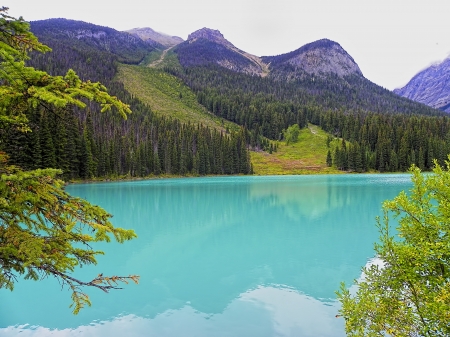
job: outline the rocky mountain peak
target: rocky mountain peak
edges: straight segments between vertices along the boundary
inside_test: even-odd
[[[150,40],[160,44],[167,48],[174,46],[185,41],[181,38],[176,36],[172,36],[162,33],[156,31],[149,27],[142,28],[136,28],[126,31],[129,33],[136,36],[145,41],[149,41]]]
[[[232,44],[227,40],[225,39],[223,35],[219,30],[215,30],[211,29],[205,27],[205,28],[200,29],[192,33],[188,36],[188,40],[190,41],[202,38],[222,45],[230,48],[234,48],[233,44]]]
[[[307,44],[296,50],[286,54],[270,57],[263,57],[263,61],[271,64],[271,68],[275,68],[288,65],[297,72],[304,72],[308,74],[321,75],[333,73],[341,77],[356,74],[362,76],[362,72],[354,60],[338,43],[327,39],[321,39]],[[297,77],[298,74],[292,74],[293,77]]]
[[[450,113],[450,56],[447,59],[438,64],[434,64],[418,73],[402,88],[394,90],[394,93],[425,104],[434,108],[440,109]]]

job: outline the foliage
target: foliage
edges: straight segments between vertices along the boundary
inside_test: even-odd
[[[119,243],[137,237],[133,231],[114,227],[108,219],[112,216],[99,207],[92,205],[84,200],[70,196],[63,190],[63,182],[55,177],[62,171],[53,169],[41,169],[26,171],[9,164],[5,152],[0,153],[0,287],[12,290],[20,275],[24,275],[26,279],[39,280],[44,277],[53,276],[71,288],[75,315],[86,305],[90,305],[89,297],[81,290],[85,286],[92,286],[107,291],[118,288],[117,282],[138,281],[138,276],[104,276],[100,274],[89,283],[74,278],[70,275],[77,266],[96,263],[96,256],[103,252],[92,250],[91,243],[99,241],[109,242],[113,236]],[[52,76],[45,72],[26,66],[24,62],[27,58],[30,51],[46,52],[51,49],[40,43],[29,30],[29,25],[22,18],[16,19],[7,15],[7,8],[1,7],[0,13],[0,121],[2,128],[15,129],[20,133],[30,131],[29,122],[39,116],[38,112],[43,111],[64,118],[72,105],[84,109],[87,105],[86,101],[98,102],[103,112],[114,107],[124,119],[131,111],[127,105],[108,93],[102,83],[82,82],[72,69],[64,76]],[[56,158],[50,155],[48,162],[54,162]],[[47,138],[45,145],[51,144],[51,138]],[[51,130],[58,134],[59,130]]]
[[[297,142],[300,131],[298,124],[295,124],[290,126],[285,130],[283,131],[283,135],[286,142],[286,145]]]
[[[335,174],[342,173],[335,168],[326,166],[326,159],[327,149],[325,140],[328,134],[316,126],[309,124],[307,128],[301,129],[299,135],[298,142],[287,146],[284,142],[271,142],[271,147],[276,150],[268,153],[262,151],[252,152],[252,161],[253,173],[257,175],[277,175],[300,174]]]
[[[134,95],[144,103],[148,105],[154,113],[160,116],[172,117],[179,120],[184,123],[195,121],[211,128],[215,128],[219,131],[225,131],[225,126],[235,131],[239,131],[239,126],[224,120],[210,113],[202,106],[198,102],[195,94],[179,79],[161,70],[145,67],[126,65],[119,65],[118,70],[117,79],[122,82],[127,90]]]
[[[11,127],[0,130],[0,148],[9,154],[11,163],[29,169],[51,167],[62,169],[64,179],[81,179],[129,177],[145,177],[162,174],[188,175],[249,173],[249,154],[246,148],[241,147],[239,139],[248,139],[246,131],[237,126],[229,127],[228,123],[206,112],[197,102],[191,91],[172,76],[158,70],[129,66],[117,63],[125,54],[130,56],[127,63],[141,55],[140,44],[134,46],[131,39],[122,45],[121,55],[117,55],[117,49],[106,51],[96,40],[95,36],[78,39],[72,37],[79,30],[87,29],[96,33],[105,31],[108,39],[121,39],[103,27],[62,19],[33,22],[30,27],[52,48],[51,54],[33,53],[27,64],[53,75],[66,72],[72,67],[82,79],[92,78],[105,84],[112,93],[128,104],[133,111],[126,122],[118,115],[104,116],[96,104],[88,103],[88,109],[70,108],[70,114],[63,111],[54,114],[40,108],[26,112],[32,133],[24,134]],[[146,82],[133,91],[133,82],[137,77]],[[130,94],[118,80],[123,80],[131,92]],[[185,117],[183,111],[188,113],[192,120]],[[165,59],[172,58],[169,51]],[[56,166],[49,165],[56,160]],[[158,112],[158,106],[164,110]],[[231,133],[225,131],[227,126]],[[181,115],[183,120],[177,120]]]
[[[199,103],[218,116],[246,127],[251,134],[250,145],[254,148],[268,150],[261,140],[265,137],[278,141],[283,130],[296,123],[302,128],[309,122],[318,126],[335,137],[344,138],[352,144],[353,155],[347,150],[340,153],[342,161],[349,163],[337,166],[343,170],[364,171],[377,170],[381,172],[390,171],[405,171],[413,164],[424,170],[432,170],[434,158],[442,165],[450,149],[450,125],[448,116],[444,113],[398,96],[384,89],[359,76],[349,76],[342,78],[336,75],[314,76],[306,74],[293,80],[289,80],[287,74],[294,70],[285,69],[279,77],[274,72],[265,77],[251,76],[211,64],[195,66],[188,62],[184,70],[167,70],[181,78],[196,93]],[[179,58],[194,57],[195,54],[184,55],[182,49],[177,50]],[[335,160],[335,148],[332,148],[332,159]],[[355,160],[362,162],[353,165]],[[357,149],[359,153],[355,159]]]
[[[57,108],[63,108],[69,105],[74,105],[84,109],[86,105],[82,98],[97,102],[102,106],[101,111],[104,112],[115,107],[124,119],[131,110],[114,96],[110,96],[103,85],[97,82],[93,83],[89,81],[83,82],[70,68],[64,76],[51,76],[43,71],[39,71],[31,67],[26,67],[24,62],[28,57],[28,51],[47,52],[51,49],[40,43],[37,39],[29,30],[29,24],[21,19],[15,20],[4,13],[6,8],[2,7],[0,23],[0,61],[2,86],[0,88],[0,121],[3,125],[12,124],[20,125],[28,130],[25,125],[28,121],[24,113],[30,108],[53,106]]]
[[[342,284],[338,296],[342,304],[341,315],[346,319],[346,332],[352,336],[448,336],[450,332],[450,207],[449,199],[450,192],[450,162],[446,161],[446,170],[436,162],[433,174],[423,175],[418,167],[411,168],[413,187],[409,196],[403,191],[397,197],[384,203],[384,222],[377,221],[380,233],[380,242],[375,245],[375,252],[382,263],[363,268],[364,278],[356,282],[358,289],[354,295]],[[398,235],[394,237],[389,221],[390,213],[395,217],[400,217],[397,229]]]
[[[88,112],[78,109],[71,120],[48,118],[41,120],[45,124],[47,119],[51,129],[63,125],[68,130],[62,158],[71,158],[70,171],[61,166],[57,166],[65,171],[64,176],[68,178],[80,178],[130,176],[144,177],[162,174],[166,175],[205,174],[224,174],[249,173],[241,170],[247,165],[234,164],[238,162],[249,162],[249,153],[241,147],[232,150],[232,146],[240,146],[237,138],[246,138],[245,132],[235,125],[229,128],[232,133],[218,132],[212,129],[223,130],[229,125],[213,115],[213,122],[198,104],[192,92],[172,76],[158,70],[119,64],[116,55],[92,48],[96,44],[85,37],[82,43],[74,43],[72,39],[63,39],[52,19],[31,24],[49,43],[53,50],[51,54],[33,56],[30,62],[39,68],[59,72],[64,72],[71,67],[84,79],[93,76],[107,85],[111,92],[130,105],[133,111],[126,123],[118,117],[107,118],[102,114],[97,113],[97,107],[91,105]],[[29,142],[22,140],[12,145],[10,141],[15,137],[7,137],[8,146],[30,148]],[[53,137],[54,148],[61,147],[61,138]],[[79,23],[68,32],[72,34],[85,26]],[[36,122],[33,130],[41,137],[42,128]],[[22,165],[23,161],[11,153],[11,161]],[[164,62],[177,58],[169,51],[164,58]],[[84,158],[91,158],[88,171],[85,166]],[[128,45],[129,53],[133,55],[134,46]],[[96,26],[90,29],[97,31],[105,28]],[[139,86],[135,86],[137,79],[144,82]],[[191,119],[187,119],[183,111],[187,113]],[[65,164],[62,159],[57,165]],[[117,81],[123,81],[126,86]]]
[[[156,77],[156,71],[116,64],[125,54],[110,53],[93,38],[67,38],[52,19],[31,24],[54,51],[50,54],[33,54],[29,64],[53,74],[60,74],[72,67],[82,79],[92,78],[105,84],[111,92],[132,107],[133,113],[126,124],[118,118],[104,118],[94,106],[90,106],[91,120],[84,110],[77,110],[75,119],[61,121],[46,117],[29,125],[43,144],[45,136],[43,124],[49,123],[48,129],[57,128],[64,122],[67,133],[65,145],[53,134],[53,147],[65,148],[63,157],[72,159],[70,165],[57,159],[57,168],[64,169],[66,179],[124,175],[143,176],[162,174],[179,174],[182,149],[180,144],[188,143],[189,156],[194,159],[196,150],[200,148],[196,143],[206,132],[191,131],[196,137],[185,137],[169,150],[159,151],[167,145],[159,143],[171,132],[178,133],[178,122],[165,119],[162,114],[180,119],[182,123],[200,124],[217,129],[217,123],[208,119],[206,114],[195,114],[192,92],[196,95],[196,100],[218,119],[220,128],[227,128],[227,120],[245,127],[250,149],[270,151],[270,140],[281,140],[283,130],[296,123],[303,129],[309,122],[318,126],[335,137],[344,138],[348,145],[344,149],[341,143],[330,148],[332,166],[344,171],[363,172],[377,170],[381,172],[405,171],[413,164],[424,170],[432,170],[434,158],[442,165],[450,148],[450,118],[441,112],[400,97],[360,77],[314,76],[305,75],[294,80],[286,80],[289,69],[279,69],[265,77],[252,76],[234,71],[209,63],[194,67],[198,52],[213,47],[203,41],[197,47],[181,45],[170,50],[158,66],[182,79],[192,91],[188,91],[170,76]],[[24,157],[18,158],[18,148],[30,149],[34,143],[27,137],[0,131],[0,138],[11,157],[10,162],[24,166]],[[72,36],[77,29],[86,28],[94,32],[102,31],[103,27],[86,27],[81,22],[69,22],[62,30]],[[141,57],[140,48],[128,43],[121,46],[137,60]],[[209,57],[222,59],[235,56],[221,53],[220,49],[210,51]],[[217,148],[215,141],[207,150],[228,157],[222,147]],[[93,159],[89,172],[83,166],[82,153]],[[46,167],[34,160],[30,167]],[[138,86],[137,77],[148,81]],[[155,160],[146,160],[158,156],[160,171]],[[184,62],[185,68],[180,65],[176,56]],[[193,165],[189,174],[197,174]],[[126,88],[114,80],[124,81]],[[176,149],[176,155],[165,154]],[[85,129],[92,130],[85,135]],[[173,163],[166,163],[170,157]],[[174,85],[165,87],[169,82]],[[145,122],[145,130],[141,126]]]

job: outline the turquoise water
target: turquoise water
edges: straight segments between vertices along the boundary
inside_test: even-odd
[[[381,215],[381,202],[411,187],[409,175],[330,175],[324,176],[228,177],[173,179],[131,182],[72,185],[67,188],[70,193],[87,199],[114,214],[113,223],[117,226],[135,229],[138,239],[122,244],[100,244],[95,247],[105,251],[107,255],[98,257],[99,265],[79,269],[74,276],[88,280],[100,273],[122,275],[137,274],[142,277],[139,285],[131,284],[107,294],[95,289],[87,289],[94,306],[85,309],[77,316],[71,315],[69,290],[62,288],[55,279],[47,279],[41,282],[19,281],[14,291],[0,290],[0,336],[59,336],[344,336],[343,320],[335,317],[339,307],[334,293],[342,280],[349,284],[360,275],[360,270],[373,256],[373,243],[378,236],[375,226],[375,216]]]

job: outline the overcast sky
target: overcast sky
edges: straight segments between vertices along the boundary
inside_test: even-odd
[[[220,30],[224,37],[240,49],[259,56],[276,55],[292,51],[310,42],[323,38],[327,38],[336,41],[353,57],[366,78],[388,89],[402,87],[417,73],[433,63],[441,61],[450,55],[450,4],[449,0],[280,0],[273,1],[241,0],[146,0],[130,0],[124,1],[96,0],[57,1],[51,0],[3,0],[1,6],[10,7],[9,15],[22,16],[28,21],[52,18],[64,18],[84,21],[121,30],[139,27],[149,27],[157,31],[186,38],[191,32],[204,27]]]

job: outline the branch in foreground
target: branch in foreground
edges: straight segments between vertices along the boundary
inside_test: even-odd
[[[112,289],[124,289],[118,286],[120,282],[127,284],[131,281],[138,285],[140,276],[136,275],[122,276],[104,276],[100,274],[92,280],[88,282],[85,282],[50,268],[42,267],[38,269],[42,269],[45,273],[51,274],[65,283],[72,289],[72,299],[73,303],[70,306],[70,308],[74,307],[73,314],[78,314],[81,309],[85,307],[85,305],[91,306],[91,302],[88,295],[80,290],[81,288],[86,286],[91,287],[95,287],[107,293]]]

